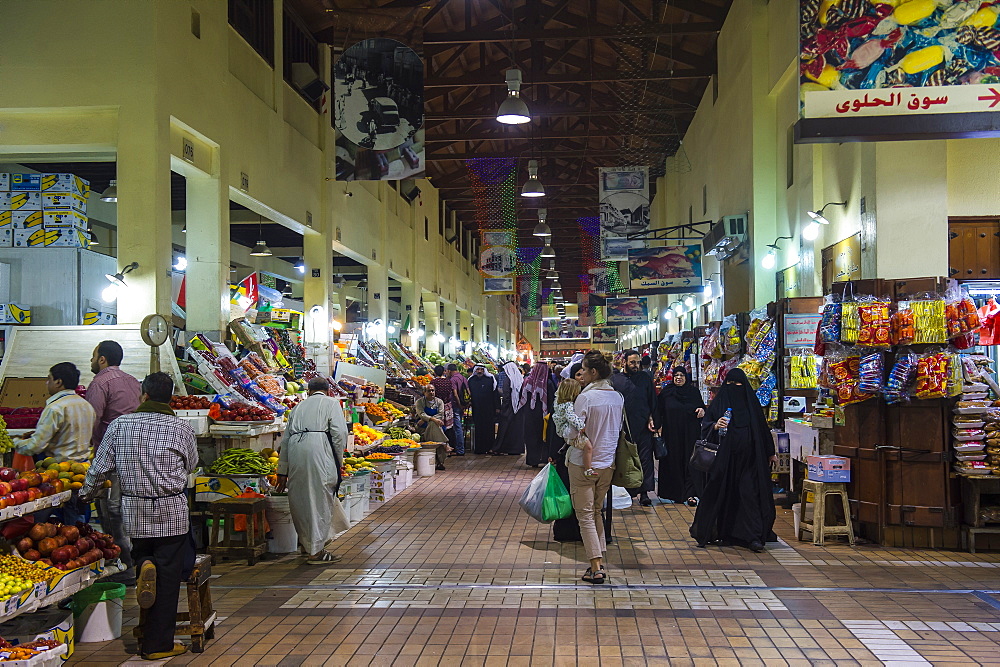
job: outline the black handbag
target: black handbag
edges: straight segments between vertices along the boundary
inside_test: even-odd
[[[667,448],[665,442],[662,436],[654,435],[652,439],[653,452],[654,456],[657,460],[663,459],[667,457]]]
[[[715,461],[718,452],[719,444],[711,441],[709,438],[696,441],[688,464],[694,469],[703,472],[709,472]]]

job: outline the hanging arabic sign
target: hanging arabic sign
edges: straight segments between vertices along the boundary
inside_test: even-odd
[[[581,325],[577,319],[568,319],[565,328],[560,320],[545,320],[542,322],[541,335],[542,342],[566,340],[590,340],[591,336],[590,327]]]
[[[645,297],[626,297],[624,298],[610,298],[606,300],[606,320],[608,325],[647,324],[649,320],[647,303]]]
[[[626,167],[601,168],[599,186],[601,252],[601,259],[609,261],[624,261],[628,259],[628,249],[644,246],[641,241],[629,241],[625,236],[645,231],[649,226],[650,221],[649,206],[649,168],[637,167]]]
[[[901,116],[1000,111],[1000,34],[997,7],[964,0],[917,0],[901,3],[842,2],[838,3],[800,0],[800,90],[803,98],[803,118],[843,118],[883,115]]]
[[[618,337],[618,326],[610,326],[606,327],[592,327],[592,342],[596,344],[601,343],[617,343]]]
[[[630,293],[639,294],[676,293],[698,291],[702,290],[702,267],[701,262],[702,250],[700,245],[634,249],[628,252],[629,259]]]

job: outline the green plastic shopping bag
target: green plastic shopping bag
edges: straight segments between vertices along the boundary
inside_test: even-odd
[[[545,523],[570,516],[573,511],[570,495],[558,474],[554,465],[548,463],[536,476],[529,485],[522,496],[520,504],[527,514],[538,521]]]

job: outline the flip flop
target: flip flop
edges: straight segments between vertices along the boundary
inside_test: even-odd
[[[344,557],[324,551],[322,555],[317,558],[311,558],[307,559],[306,564],[313,565],[327,566],[341,561]]]

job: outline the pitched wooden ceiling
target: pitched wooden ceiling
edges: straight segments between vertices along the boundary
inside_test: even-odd
[[[565,295],[573,295],[583,264],[578,218],[598,215],[598,167],[649,164],[654,177],[664,174],[666,157],[674,155],[716,67],[715,42],[732,0],[290,0],[291,5],[319,40],[333,45],[335,54],[361,39],[378,36],[397,38],[422,53],[425,64],[425,120],[427,175],[441,193],[447,207],[469,228],[475,228],[475,201],[464,160],[473,157],[515,157],[518,161],[518,188],[527,178],[527,160],[538,159],[546,197],[530,200],[519,197],[518,227],[521,246],[539,245],[530,232],[538,220],[536,208],[546,208]],[[496,110],[506,96],[505,71],[513,66],[523,71],[522,96],[532,111],[532,123],[508,127],[495,121]]]

